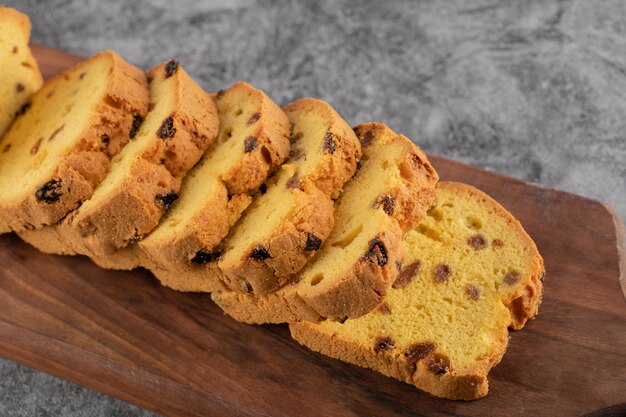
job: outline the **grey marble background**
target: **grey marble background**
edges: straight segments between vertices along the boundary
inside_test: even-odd
[[[265,90],[281,105],[303,95],[326,99],[351,123],[383,120],[395,130],[404,133],[429,152],[514,176],[609,202],[624,217],[626,213],[626,0],[510,1],[487,0],[465,1],[253,1],[235,0],[200,1],[186,0],[104,1],[31,0],[7,3],[29,14],[33,22],[33,41],[87,56],[101,49],[114,49],[130,61],[145,68],[175,56],[207,89],[216,90],[242,78]],[[0,416],[149,416],[148,412],[5,360],[0,360]]]

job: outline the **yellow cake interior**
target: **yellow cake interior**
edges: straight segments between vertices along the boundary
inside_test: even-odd
[[[0,138],[7,129],[15,116],[27,102],[30,96],[40,88],[42,84],[41,74],[36,66],[31,60],[31,53],[29,47],[29,33],[30,25],[27,24],[28,20],[26,16],[22,16],[16,11],[0,6],[0,70],[2,77],[0,84]]]
[[[507,327],[511,321],[510,313],[502,301],[535,271],[536,263],[531,259],[532,255],[518,230],[522,226],[512,224],[509,218],[499,215],[492,204],[486,204],[480,195],[466,192],[465,186],[452,186],[448,183],[440,183],[435,203],[423,220],[404,240],[406,257],[403,266],[416,269],[415,274],[406,279],[404,287],[401,278],[390,291],[382,306],[367,315],[341,323],[328,321],[318,325],[321,332],[376,350],[381,342],[394,345],[386,352],[393,356],[402,357],[409,347],[417,343],[435,343],[437,356],[450,364],[450,369],[462,374],[478,367],[487,370],[501,359],[507,339]]]
[[[44,85],[31,99],[31,106],[24,115],[18,118],[0,142],[0,177],[4,178],[0,184],[0,188],[3,198],[18,200],[49,180],[62,159],[81,139],[81,133],[94,123],[93,116],[95,106],[102,100],[113,58],[107,54],[101,54],[87,61],[70,72]]]

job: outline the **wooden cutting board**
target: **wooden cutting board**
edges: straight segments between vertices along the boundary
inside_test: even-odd
[[[491,374],[490,394],[485,398],[474,402],[456,402],[435,398],[393,379],[313,353],[289,338],[287,325],[247,326],[228,318],[204,295],[178,293],[159,286],[146,271],[122,272],[101,270],[84,257],[63,257],[41,254],[12,235],[0,236],[0,355],[139,405],[168,415],[255,415],[298,416],[435,415],[577,416],[605,407],[626,402],[626,328],[624,228],[618,216],[603,203],[510,178],[437,157],[431,157],[442,179],[463,181],[475,185],[496,198],[521,221],[538,246],[545,259],[547,271],[544,300],[539,317],[520,332],[513,333],[507,354]],[[46,78],[76,62],[79,58],[45,47],[34,48]]]

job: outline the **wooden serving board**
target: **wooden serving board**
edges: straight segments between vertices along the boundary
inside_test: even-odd
[[[624,228],[616,213],[600,202],[521,181],[437,157],[431,159],[443,179],[463,181],[475,185],[496,198],[521,221],[538,246],[545,259],[547,271],[544,298],[539,318],[512,335],[508,353],[490,375],[490,393],[486,398],[471,402],[456,402],[435,398],[393,379],[319,355],[304,348],[290,338],[287,326],[251,326],[238,323],[223,314],[205,295],[179,293],[163,288],[145,271],[123,272],[101,270],[84,257],[63,257],[41,254],[12,235],[0,236],[0,355],[164,414],[197,416],[206,415],[347,416],[436,415],[577,416],[605,407],[626,402],[626,328]],[[43,46],[34,49],[46,78],[80,59]]]

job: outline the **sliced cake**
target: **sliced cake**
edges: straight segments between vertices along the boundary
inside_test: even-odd
[[[58,224],[34,231],[27,231],[20,234],[22,238],[44,252],[67,254],[82,254],[92,256],[108,256],[131,243],[139,240],[157,226],[162,216],[177,199],[181,179],[198,161],[208,146],[216,139],[219,123],[216,108],[212,98],[192,79],[175,60],[157,66],[149,71],[151,109],[134,137],[130,142],[113,160],[108,174],[90,198]]]
[[[14,9],[0,5],[0,72],[2,76],[0,83],[0,137],[7,130],[14,118],[26,104],[31,95],[42,86],[43,80],[37,64],[32,55],[29,45],[31,26],[29,17]]]
[[[294,276],[318,250],[329,234],[333,225],[333,203],[331,198],[338,196],[343,186],[354,174],[361,152],[360,144],[352,129],[329,104],[320,100],[308,98],[298,100],[284,107],[292,126],[292,151],[286,167],[266,186],[266,192],[258,196],[221,247],[222,252],[218,264],[227,285],[234,291],[245,293],[265,294],[276,290]]]
[[[136,133],[147,110],[149,101],[146,77],[143,71],[127,63],[114,52],[107,51],[98,54],[50,80],[36,93],[0,141],[0,232],[31,230],[55,223],[90,197],[96,187],[106,175],[111,160]]]
[[[319,324],[306,322],[290,324],[292,336],[301,343],[318,352],[361,366],[370,368],[413,385],[436,396],[452,399],[470,400],[482,397],[488,392],[488,372],[501,360],[508,343],[508,327],[519,329],[538,312],[543,287],[544,265],[535,245],[517,220],[489,196],[469,185],[442,181],[438,186],[436,200],[425,219],[405,237],[405,264],[383,303],[374,311],[364,316],[341,323],[328,321]]]
[[[434,198],[434,186],[439,178],[423,152],[404,136],[396,134],[383,124],[371,123],[358,126],[355,131],[362,145],[363,154],[357,174],[345,187],[335,209],[335,228],[316,256],[297,276],[296,280],[274,292],[263,296],[242,294],[230,290],[213,293],[213,300],[227,313],[239,321],[250,323],[275,323],[322,319],[341,320],[366,314],[380,304],[397,276],[403,258],[401,244],[403,234],[421,220]]]
[[[218,279],[208,280],[204,277],[215,249],[252,200],[252,196],[267,178],[268,174],[276,170],[288,156],[290,149],[290,125],[286,115],[265,93],[244,82],[238,82],[226,90],[217,93],[215,97],[220,123],[218,138],[184,180],[178,198],[159,226],[137,245],[132,245],[113,256],[92,259],[103,267],[119,269],[131,269],[138,266],[148,267],[164,284],[180,290],[212,290],[213,286],[223,288]]]

